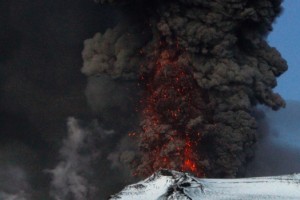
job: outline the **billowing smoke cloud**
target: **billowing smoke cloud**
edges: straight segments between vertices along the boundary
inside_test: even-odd
[[[48,200],[43,193],[47,193],[47,182],[45,185],[45,181],[48,178],[43,177],[43,173],[41,171],[39,152],[35,152],[35,150],[17,141],[6,143],[6,144],[2,142],[0,149],[0,199],[7,200],[7,199],[16,200],[37,200],[41,198]]]
[[[5,166],[1,166],[0,169],[0,181],[1,179],[0,188],[0,199],[7,200],[30,200],[31,198],[31,194],[32,190],[30,185],[28,179],[26,172],[21,168],[17,166],[12,166],[9,165]]]
[[[127,184],[133,180],[130,176],[129,171],[126,171],[126,164],[132,160],[130,160],[132,152],[128,151],[129,141],[125,141],[112,145],[116,133],[112,130],[107,131],[101,128],[96,120],[88,125],[87,125],[72,117],[70,117],[67,122],[68,128],[68,136],[64,141],[60,150],[60,160],[54,169],[49,170],[45,170],[45,172],[50,173],[52,177],[50,195],[56,200],[66,200],[70,199],[79,200],[83,200],[107,198],[111,194],[119,189],[122,185]],[[123,151],[122,146],[126,146],[127,151]]]
[[[264,176],[285,174],[298,173],[300,172],[300,153],[299,136],[300,130],[299,126],[300,110],[300,103],[296,101],[287,101],[287,105],[285,109],[283,109],[276,113],[269,109],[265,108],[260,108],[264,110],[265,114],[259,118],[260,123],[258,131],[260,133],[257,144],[255,146],[255,158],[251,161],[247,167],[247,176]]]
[[[50,151],[49,147],[59,148],[59,143],[62,137],[65,133],[65,119],[70,116],[90,117],[89,109],[86,103],[84,92],[86,83],[84,75],[80,71],[82,60],[80,54],[82,47],[82,41],[90,35],[99,30],[103,30],[115,24],[117,16],[113,10],[106,7],[98,8],[93,1],[79,0],[67,0],[63,2],[59,0],[48,1],[32,0],[26,0],[22,1],[14,0],[5,0],[1,2],[0,33],[0,104],[0,117],[6,121],[2,124],[7,124],[8,115],[18,119],[18,123],[26,123],[26,126],[30,127],[29,134],[24,129],[21,137],[26,138],[32,137],[30,145],[39,145],[38,141],[34,139],[39,137],[49,143],[42,145]],[[5,137],[13,138],[12,134],[8,134]]]
[[[83,45],[82,41],[97,31],[102,31],[114,25],[118,16],[114,9],[96,6],[94,2],[85,0],[54,0],[50,1],[30,0],[19,1],[15,0],[1,0],[0,33],[0,156],[0,168],[7,171],[11,168],[17,168],[21,170],[26,178],[21,180],[17,179],[9,172],[9,177],[1,173],[0,182],[1,200],[8,200],[5,198],[27,198],[27,200],[53,200],[49,195],[51,179],[51,173],[45,173],[44,169],[52,169],[62,160],[58,160],[62,139],[66,137],[66,126],[65,119],[69,116],[75,116],[86,122],[96,117],[88,108],[84,91],[86,84],[85,76],[80,72],[82,61],[80,54]],[[120,136],[116,137],[110,136],[97,146],[102,153],[96,163],[96,171],[93,177],[84,176],[87,180],[98,188],[97,199],[106,199],[108,195],[118,191],[124,185],[129,183],[129,179],[118,169],[112,167],[108,157],[111,151],[119,156],[118,148]],[[112,126],[121,127],[114,123],[105,122],[105,130],[110,130]],[[107,109],[105,114],[99,114],[99,122],[109,114]],[[26,188],[18,187],[18,183],[26,184]],[[97,115],[102,111],[98,108]],[[127,131],[121,132],[126,135]],[[106,105],[110,103],[106,100]]]
[[[101,3],[110,3],[123,6],[130,19],[142,19],[132,21],[130,25],[126,22],[127,30],[135,30],[139,27],[140,32],[125,31],[121,28],[126,26],[119,25],[103,34],[96,34],[93,39],[86,40],[83,53],[84,65],[82,71],[89,76],[94,76],[99,74],[107,74],[114,78],[126,80],[130,77],[140,77],[139,83],[144,90],[141,130],[139,144],[142,154],[137,169],[140,174],[146,175],[162,167],[205,173],[206,176],[229,177],[240,175],[248,160],[253,157],[253,146],[256,142],[257,124],[252,109],[258,104],[263,104],[275,110],[285,106],[284,100],[271,90],[277,85],[276,77],[280,76],[287,68],[287,64],[276,49],[269,46],[265,39],[267,35],[272,29],[272,24],[281,11],[281,0],[258,0],[254,1],[240,0],[227,0],[223,1],[209,0],[146,1],[108,1],[102,0]]]
[[[85,93],[88,104],[94,113],[96,113],[103,123],[108,129],[112,129],[117,130],[123,134],[131,129],[135,126],[137,119],[137,113],[134,111],[137,109],[138,95],[139,91],[137,86],[134,82],[121,80],[117,81],[106,75],[99,75],[98,77],[89,77]]]
[[[86,176],[92,176],[92,172],[90,168],[93,161],[99,157],[100,152],[96,149],[93,143],[96,139],[92,137],[91,132],[89,132],[80,128],[76,119],[74,118],[68,118],[68,138],[64,141],[63,146],[60,151],[62,161],[52,170],[48,171],[53,175],[53,179],[51,184],[53,188],[51,195],[57,200],[73,199],[77,200],[92,199],[96,189],[93,185],[90,184]]]
[[[145,39],[142,37],[136,37],[139,30],[136,28],[132,27],[128,24],[118,24],[115,28],[107,30],[103,35],[100,33],[95,34],[93,38],[85,40],[84,43],[85,47],[82,53],[82,56],[84,60],[84,64],[82,70],[82,72],[88,76],[97,74],[101,74],[106,73],[115,78],[138,79],[136,72],[142,59],[138,56],[138,52],[141,46],[145,43]]]

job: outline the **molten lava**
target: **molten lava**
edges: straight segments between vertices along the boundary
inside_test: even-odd
[[[193,160],[196,158],[193,158],[193,147],[192,142],[188,139],[187,138],[186,144],[184,150],[184,161],[182,165],[182,171],[189,171],[195,173],[197,175],[199,175],[198,168],[196,164],[196,160]]]
[[[142,128],[142,132],[140,135],[140,148],[143,153],[141,163],[139,166],[138,173],[146,176],[159,169],[164,168],[191,172],[199,176],[204,175],[200,169],[198,150],[197,145],[200,140],[201,136],[198,129],[190,126],[190,122],[197,117],[201,109],[197,103],[199,96],[199,89],[194,79],[189,66],[179,61],[179,59],[188,59],[177,49],[163,47],[161,49],[151,76],[148,75],[146,80],[143,76],[142,81],[146,81],[145,85],[148,91],[148,95],[143,102],[144,104]]]

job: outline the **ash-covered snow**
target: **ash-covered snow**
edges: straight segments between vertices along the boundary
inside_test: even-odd
[[[244,199],[251,200],[269,200],[273,199],[288,200],[300,200],[300,174],[269,177],[244,178],[238,179],[207,179],[197,178],[191,175],[191,174],[168,170],[162,170],[155,173],[148,178],[136,184],[130,185],[126,187],[120,192],[109,199],[112,200],[240,200]]]

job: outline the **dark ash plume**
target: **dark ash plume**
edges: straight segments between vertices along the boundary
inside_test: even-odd
[[[288,100],[286,108],[276,112],[264,107],[260,106],[263,110],[265,114],[259,118],[259,126],[258,133],[259,131],[258,141],[256,145],[255,156],[253,160],[247,166],[246,176],[250,177],[261,176],[270,176],[297,173],[300,171],[300,148],[299,141],[300,137],[299,133],[300,129],[299,125],[300,111],[300,102]]]
[[[7,200],[27,200],[31,199],[31,195],[29,194],[33,191],[27,177],[26,171],[21,168],[17,166],[13,166],[9,165],[5,166],[3,164],[0,169],[0,181],[1,179],[0,188],[0,199]]]
[[[144,105],[139,144],[142,155],[137,167],[140,174],[147,175],[162,167],[167,167],[179,170],[193,171],[196,167],[210,177],[231,177],[239,175],[248,161],[253,155],[253,146],[256,141],[257,124],[252,109],[258,104],[263,104],[275,110],[285,106],[284,100],[271,90],[277,85],[276,78],[287,70],[287,64],[276,49],[269,46],[265,39],[268,34],[272,29],[272,24],[281,11],[281,0],[187,0],[165,1],[108,1],[103,0],[99,2],[123,5],[127,13],[131,13],[131,19],[141,18],[146,20],[135,20],[127,29],[139,27],[140,32],[134,31],[128,39],[124,30],[117,27],[107,31],[104,35],[98,34],[92,39],[85,42],[85,48],[83,52],[84,66],[82,70],[88,77],[103,73],[119,79],[128,80],[128,77],[140,77],[139,83],[145,88],[143,103]]]
[[[82,61],[80,54],[83,40],[98,31],[102,31],[116,24],[118,17],[118,13],[108,6],[99,8],[94,2],[85,0],[69,0],[65,1],[55,0],[50,1],[28,0],[23,1],[13,0],[1,0],[0,33],[0,133],[1,138],[0,157],[1,162],[0,185],[0,199],[7,200],[11,198],[18,200],[26,198],[28,200],[47,200],[54,199],[49,196],[51,174],[43,172],[47,169],[53,169],[63,159],[59,160],[59,151],[62,141],[66,134],[65,119],[69,116],[75,116],[83,121],[89,121],[95,117],[87,106],[84,91],[86,83],[84,75],[79,71]],[[99,189],[96,199],[106,199],[111,194],[116,192],[129,182],[124,173],[112,165],[108,160],[109,154],[113,152],[116,163],[127,159],[119,150],[119,141],[123,138],[113,135],[104,140],[97,146],[102,153],[93,169],[96,175],[92,177],[86,176],[87,181]],[[111,125],[112,118],[111,110],[118,110],[118,106],[105,109],[98,123],[102,123],[102,116],[106,119],[105,123]],[[102,107],[99,96],[105,94],[106,91],[90,99],[90,105],[95,98],[99,102],[95,107],[96,111],[102,113]],[[131,118],[119,113],[121,123],[127,123]],[[103,104],[107,105],[112,102],[106,101],[112,97],[107,95]],[[114,127],[118,127],[118,133],[122,132],[120,125],[114,122]],[[114,96],[115,100],[120,105],[117,98],[124,93]],[[122,104],[122,108],[125,112],[129,108]],[[112,90],[119,87],[113,86],[108,90]],[[80,156],[84,156],[86,152],[80,152]],[[98,81],[90,81],[91,85]],[[126,135],[127,129],[121,133]],[[90,96],[93,88],[88,91]],[[106,125],[105,130],[111,129]]]
[[[143,37],[136,37],[138,30],[134,30],[137,28],[128,29],[129,25],[121,24],[112,29],[108,29],[104,34],[98,33],[92,38],[84,41],[85,48],[82,53],[82,56],[84,60],[84,64],[81,71],[87,76],[106,73],[110,75],[114,78],[118,78],[120,77],[130,79],[137,79],[135,72],[138,70],[139,65],[141,62],[141,58],[137,56],[140,48],[145,43]]]
[[[94,113],[98,115],[101,120],[106,126],[106,128],[111,129],[117,130],[121,132],[128,131],[127,129],[132,127],[136,120],[136,113],[134,112],[138,98],[136,97],[139,90],[134,82],[128,81],[116,81],[110,77],[106,75],[101,75],[96,77],[89,77],[87,85],[85,92],[88,104]],[[116,112],[118,114],[116,117]]]

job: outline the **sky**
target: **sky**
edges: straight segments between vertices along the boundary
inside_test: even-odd
[[[268,40],[272,46],[277,48],[284,58],[287,60],[289,67],[288,71],[283,74],[278,80],[278,85],[275,90],[276,91],[281,94],[282,97],[287,100],[300,100],[300,88],[298,88],[300,85],[300,69],[297,64],[300,63],[300,58],[299,54],[300,50],[300,41],[299,37],[300,33],[300,20],[299,22],[300,14],[299,12],[300,8],[300,0],[285,0],[283,4],[284,10],[281,16],[277,20],[273,28],[273,32],[269,35]]]

